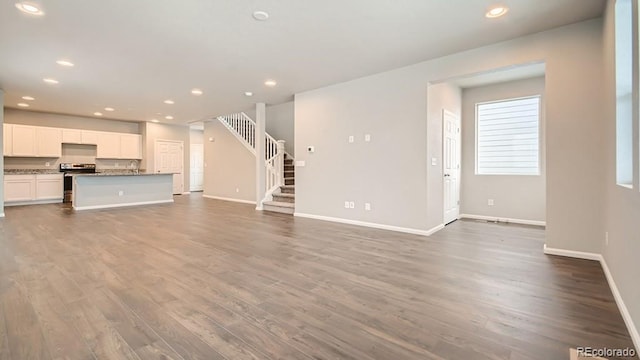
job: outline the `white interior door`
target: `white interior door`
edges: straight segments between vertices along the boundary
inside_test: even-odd
[[[156,140],[155,145],[155,173],[173,173],[173,194],[182,194],[184,191],[184,183],[183,179],[184,169],[184,157],[183,142],[181,141]]]
[[[444,192],[444,223],[447,224],[458,219],[460,211],[459,203],[460,195],[460,162],[461,144],[460,121],[459,117],[447,110],[443,110],[443,160]]]
[[[204,169],[204,151],[203,144],[191,144],[190,151],[190,191],[203,191]]]

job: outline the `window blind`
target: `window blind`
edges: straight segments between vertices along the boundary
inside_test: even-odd
[[[476,173],[486,175],[539,175],[540,171],[539,160],[539,126],[540,96],[531,97],[476,104],[476,151]]]

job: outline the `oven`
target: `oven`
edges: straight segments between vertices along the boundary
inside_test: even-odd
[[[90,173],[96,173],[96,164],[86,164],[64,163],[60,163],[60,167],[59,171],[64,173],[64,194],[63,203],[71,203],[73,194],[73,174]]]

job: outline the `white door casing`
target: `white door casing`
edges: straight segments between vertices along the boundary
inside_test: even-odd
[[[182,194],[184,191],[184,150],[182,141],[162,140],[156,140],[154,146],[154,173],[173,173],[173,194]]]
[[[204,169],[204,144],[191,144],[190,149],[190,191],[203,191]]]
[[[460,163],[461,143],[460,118],[452,112],[443,109],[442,115],[443,121],[443,171],[444,217],[444,223],[447,224],[458,219],[460,212],[459,200],[460,198]]]

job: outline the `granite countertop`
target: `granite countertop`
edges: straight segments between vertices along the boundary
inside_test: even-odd
[[[92,177],[113,176],[146,176],[167,175],[171,175],[173,174],[161,173],[151,173],[143,172],[135,173],[132,171],[105,171],[107,172],[102,172],[78,174],[74,174],[74,176]]]
[[[61,174],[60,170],[54,169],[4,169],[4,174],[7,175],[21,175],[42,174]]]

